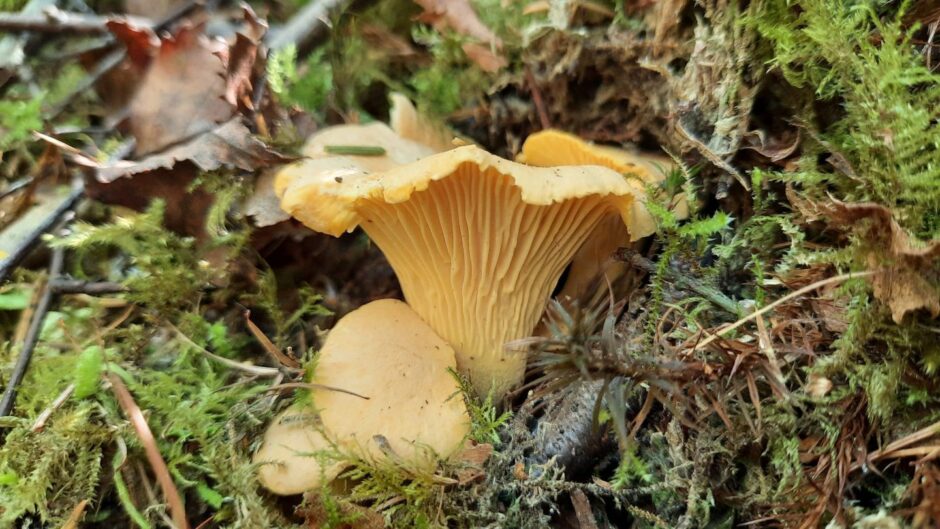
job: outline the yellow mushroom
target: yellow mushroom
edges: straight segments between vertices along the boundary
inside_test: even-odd
[[[599,146],[585,141],[574,135],[554,129],[548,129],[528,136],[516,160],[527,164],[542,167],[573,165],[598,165],[610,168],[643,184],[657,184],[674,165],[668,157],[646,153],[640,154],[605,146]],[[612,282],[625,273],[626,265],[611,259],[613,253],[620,247],[627,246],[630,241],[636,239],[617,216],[611,215],[598,226],[573,258],[567,278],[559,294],[560,298],[579,299],[597,277],[605,276]]]
[[[311,175],[303,178],[280,175],[281,208],[315,230],[337,236],[360,225],[385,254],[399,278],[406,300],[425,321],[456,349],[458,368],[468,374],[477,391],[484,395],[492,388],[499,397],[523,379],[526,355],[506,351],[505,343],[530,335],[560,274],[591,231],[611,212],[617,212],[635,239],[652,233],[655,225],[642,205],[643,187],[606,168],[596,166],[537,168],[505,160],[473,146],[464,146],[389,170],[336,181]]]
[[[346,465],[340,461],[332,461],[323,469],[314,453],[331,449],[330,438],[339,450],[370,461],[378,461],[392,454],[411,467],[433,470],[438,457],[446,458],[460,447],[469,431],[469,417],[456,380],[449,371],[455,368],[454,350],[445,342],[405,303],[395,300],[380,300],[368,304],[348,314],[334,326],[320,352],[312,382],[319,385],[312,390],[313,406],[296,406],[281,414],[270,426],[254,461],[261,464],[258,477],[264,486],[278,494],[294,494],[318,487],[336,477]]]

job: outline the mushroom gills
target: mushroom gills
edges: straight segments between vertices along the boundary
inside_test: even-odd
[[[541,205],[526,204],[512,178],[490,167],[481,170],[475,163],[463,163],[448,177],[429,182],[426,189],[414,192],[406,202],[388,203],[380,199],[365,199],[355,208],[364,219],[360,224],[386,255],[397,274],[409,305],[456,350],[458,368],[469,376],[478,394],[485,395],[490,391],[501,396],[523,379],[526,360],[525,351],[507,351],[504,344],[527,336],[533,331],[552,291],[572,256],[604,218],[616,211],[602,194]]]

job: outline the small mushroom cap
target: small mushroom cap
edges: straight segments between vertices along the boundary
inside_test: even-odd
[[[339,450],[367,460],[378,461],[393,454],[404,462],[418,468],[434,469],[438,457],[446,458],[459,448],[469,431],[469,417],[457,382],[448,370],[456,367],[454,350],[446,343],[406,304],[397,300],[380,300],[368,304],[346,315],[333,328],[320,352],[312,382],[320,385],[312,390],[312,400],[320,418],[321,431],[309,422],[295,426],[280,420],[270,426],[263,445],[255,457],[255,462],[280,460],[284,465],[264,465],[258,473],[263,485],[279,494],[297,493],[322,485],[322,477],[332,480],[344,466],[339,462],[321,472],[316,458],[308,456],[312,452],[331,448],[325,436],[334,441]]]
[[[474,166],[480,174],[489,171],[510,177],[515,187],[519,189],[523,203],[544,206],[590,196],[609,196],[610,202],[621,215],[634,240],[655,232],[655,224],[645,208],[635,207],[645,194],[638,183],[628,181],[615,171],[597,166],[580,166],[541,168],[510,161],[491,154],[473,145],[467,145],[420,159],[414,163],[371,174],[363,172],[339,180],[311,176],[290,180],[285,176],[276,190],[281,198],[281,208],[313,229],[336,236],[354,229],[363,219],[356,207],[364,201],[381,201],[391,205],[408,201],[413,193],[426,190],[431,183],[459,173],[463,166]]]
[[[454,147],[453,141],[455,137],[454,133],[441,123],[436,123],[426,116],[419,113],[412,102],[406,97],[399,93],[390,93],[391,108],[389,112],[389,125],[400,137],[428,147],[437,152],[447,151]]]
[[[396,133],[385,124],[377,122],[365,125],[352,124],[330,127],[318,132],[310,137],[301,151],[305,159],[281,169],[275,180],[275,192],[280,196],[287,185],[312,178],[317,179],[332,180],[358,174],[371,173],[385,170],[420,159],[435,152],[432,148],[404,138]],[[381,155],[339,155],[327,151],[329,146],[350,146],[381,147],[386,152]]]
[[[319,487],[324,481],[328,482],[335,478],[346,466],[340,462],[331,462],[314,456],[318,452],[331,450],[331,445],[318,429],[316,414],[311,410],[301,406],[295,406],[283,412],[274,419],[265,433],[262,445],[253,457],[253,461],[258,465],[258,478],[262,485],[276,494],[285,495],[297,494]]]
[[[637,177],[646,183],[655,183],[661,181],[666,173],[674,164],[668,157],[649,153],[635,153],[614,147],[602,146],[587,142],[572,134],[554,129],[546,129],[529,136],[523,144],[521,152],[517,157],[517,161],[531,165],[542,167],[574,165],[598,165],[610,168],[620,173]]]

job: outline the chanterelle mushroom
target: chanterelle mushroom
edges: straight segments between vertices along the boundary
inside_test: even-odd
[[[571,165],[598,165],[611,168],[629,178],[633,178],[644,184],[652,184],[661,181],[673,164],[668,157],[647,153],[639,154],[616,148],[589,143],[574,135],[554,129],[548,129],[531,135],[526,139],[517,160],[531,165],[543,167]],[[627,267],[623,263],[612,261],[611,256],[618,247],[626,246],[631,240],[631,234],[617,216],[611,215],[598,226],[572,259],[570,270],[559,296],[578,299],[597,276],[605,273],[609,280],[614,280],[622,275]]]
[[[505,160],[473,146],[464,146],[392,170],[342,179],[294,178],[295,173],[278,175],[282,208],[315,230],[338,236],[360,225],[384,252],[398,276],[408,303],[457,351],[457,366],[469,375],[478,393],[486,394],[492,386],[499,396],[523,379],[526,355],[507,352],[503,345],[531,333],[560,274],[591,231],[612,211],[617,211],[635,239],[652,233],[655,224],[641,205],[642,187],[612,170],[598,166],[537,168]]]
[[[389,451],[413,466],[433,468],[435,456],[446,457],[460,447],[469,430],[469,417],[456,380],[448,370],[455,367],[454,351],[405,303],[395,300],[380,300],[368,304],[348,314],[334,326],[321,350],[312,382],[323,386],[312,390],[314,409],[295,407],[280,415],[268,429],[262,446],[254,457],[255,462],[271,462],[260,467],[259,478],[264,486],[278,494],[295,494],[314,488],[334,478],[343,468],[343,463],[333,463],[323,470],[312,453],[331,448],[326,436],[341,449],[372,461],[387,457]]]

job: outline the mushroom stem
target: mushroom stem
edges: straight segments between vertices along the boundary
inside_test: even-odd
[[[528,336],[537,324],[546,302],[564,269],[590,232],[614,209],[601,195],[543,205],[526,204],[512,178],[491,168],[481,171],[476,165],[464,163],[449,178],[431,182],[425,190],[415,192],[408,201],[394,204],[373,198],[368,206],[359,208],[364,219],[360,224],[385,254],[397,274],[409,305],[455,349],[458,368],[469,376],[478,394],[485,395],[491,390],[498,397],[522,381],[526,362],[525,352],[506,350],[505,343]]]

